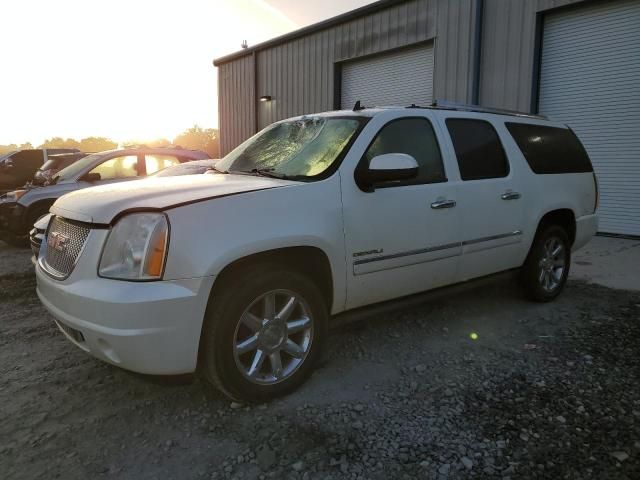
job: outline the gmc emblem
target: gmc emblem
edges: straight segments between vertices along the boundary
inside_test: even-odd
[[[47,242],[48,246],[60,252],[64,252],[66,250],[66,246],[69,240],[69,237],[59,232],[51,232],[48,237]]]

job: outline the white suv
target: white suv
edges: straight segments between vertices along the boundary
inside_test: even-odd
[[[38,295],[65,335],[82,350],[117,366],[147,374],[181,374],[198,370],[232,399],[261,402],[292,390],[308,377],[325,341],[330,318],[338,313],[520,267],[525,291],[533,300],[549,301],[558,295],[566,282],[572,251],[584,246],[597,230],[597,187],[589,157],[570,128],[538,117],[489,113],[462,108],[413,107],[343,111],[304,116],[275,123],[242,144],[215,165],[218,174],[150,179],[89,188],[58,198],[37,265]]]

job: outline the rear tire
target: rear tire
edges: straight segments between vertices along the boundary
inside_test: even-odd
[[[317,361],[320,357],[327,331],[328,319],[327,307],[320,290],[314,282],[302,274],[272,265],[262,265],[244,269],[227,277],[224,284],[214,289],[206,315],[201,342],[201,371],[207,380],[233,400],[251,403],[265,402],[293,391],[310,376]]]
[[[571,258],[571,246],[566,230],[557,225],[548,225],[540,228],[536,235],[530,251],[522,270],[522,282],[526,296],[533,301],[542,302],[548,302],[556,298],[563,290],[569,273]]]

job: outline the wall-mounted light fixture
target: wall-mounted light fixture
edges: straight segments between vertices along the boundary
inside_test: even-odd
[[[270,102],[272,100],[272,96],[268,95],[263,95],[265,96],[261,96],[259,99],[260,102]]]

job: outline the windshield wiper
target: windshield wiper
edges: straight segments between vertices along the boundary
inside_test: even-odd
[[[281,179],[290,179],[289,175],[283,174],[275,173],[273,168],[254,168],[250,170],[233,170],[228,173],[247,175],[253,175],[266,177],[270,178]]]
[[[273,168],[255,168],[250,171],[250,173],[251,173],[270,178],[283,179],[288,179],[289,177],[285,174],[281,174],[275,173]]]

